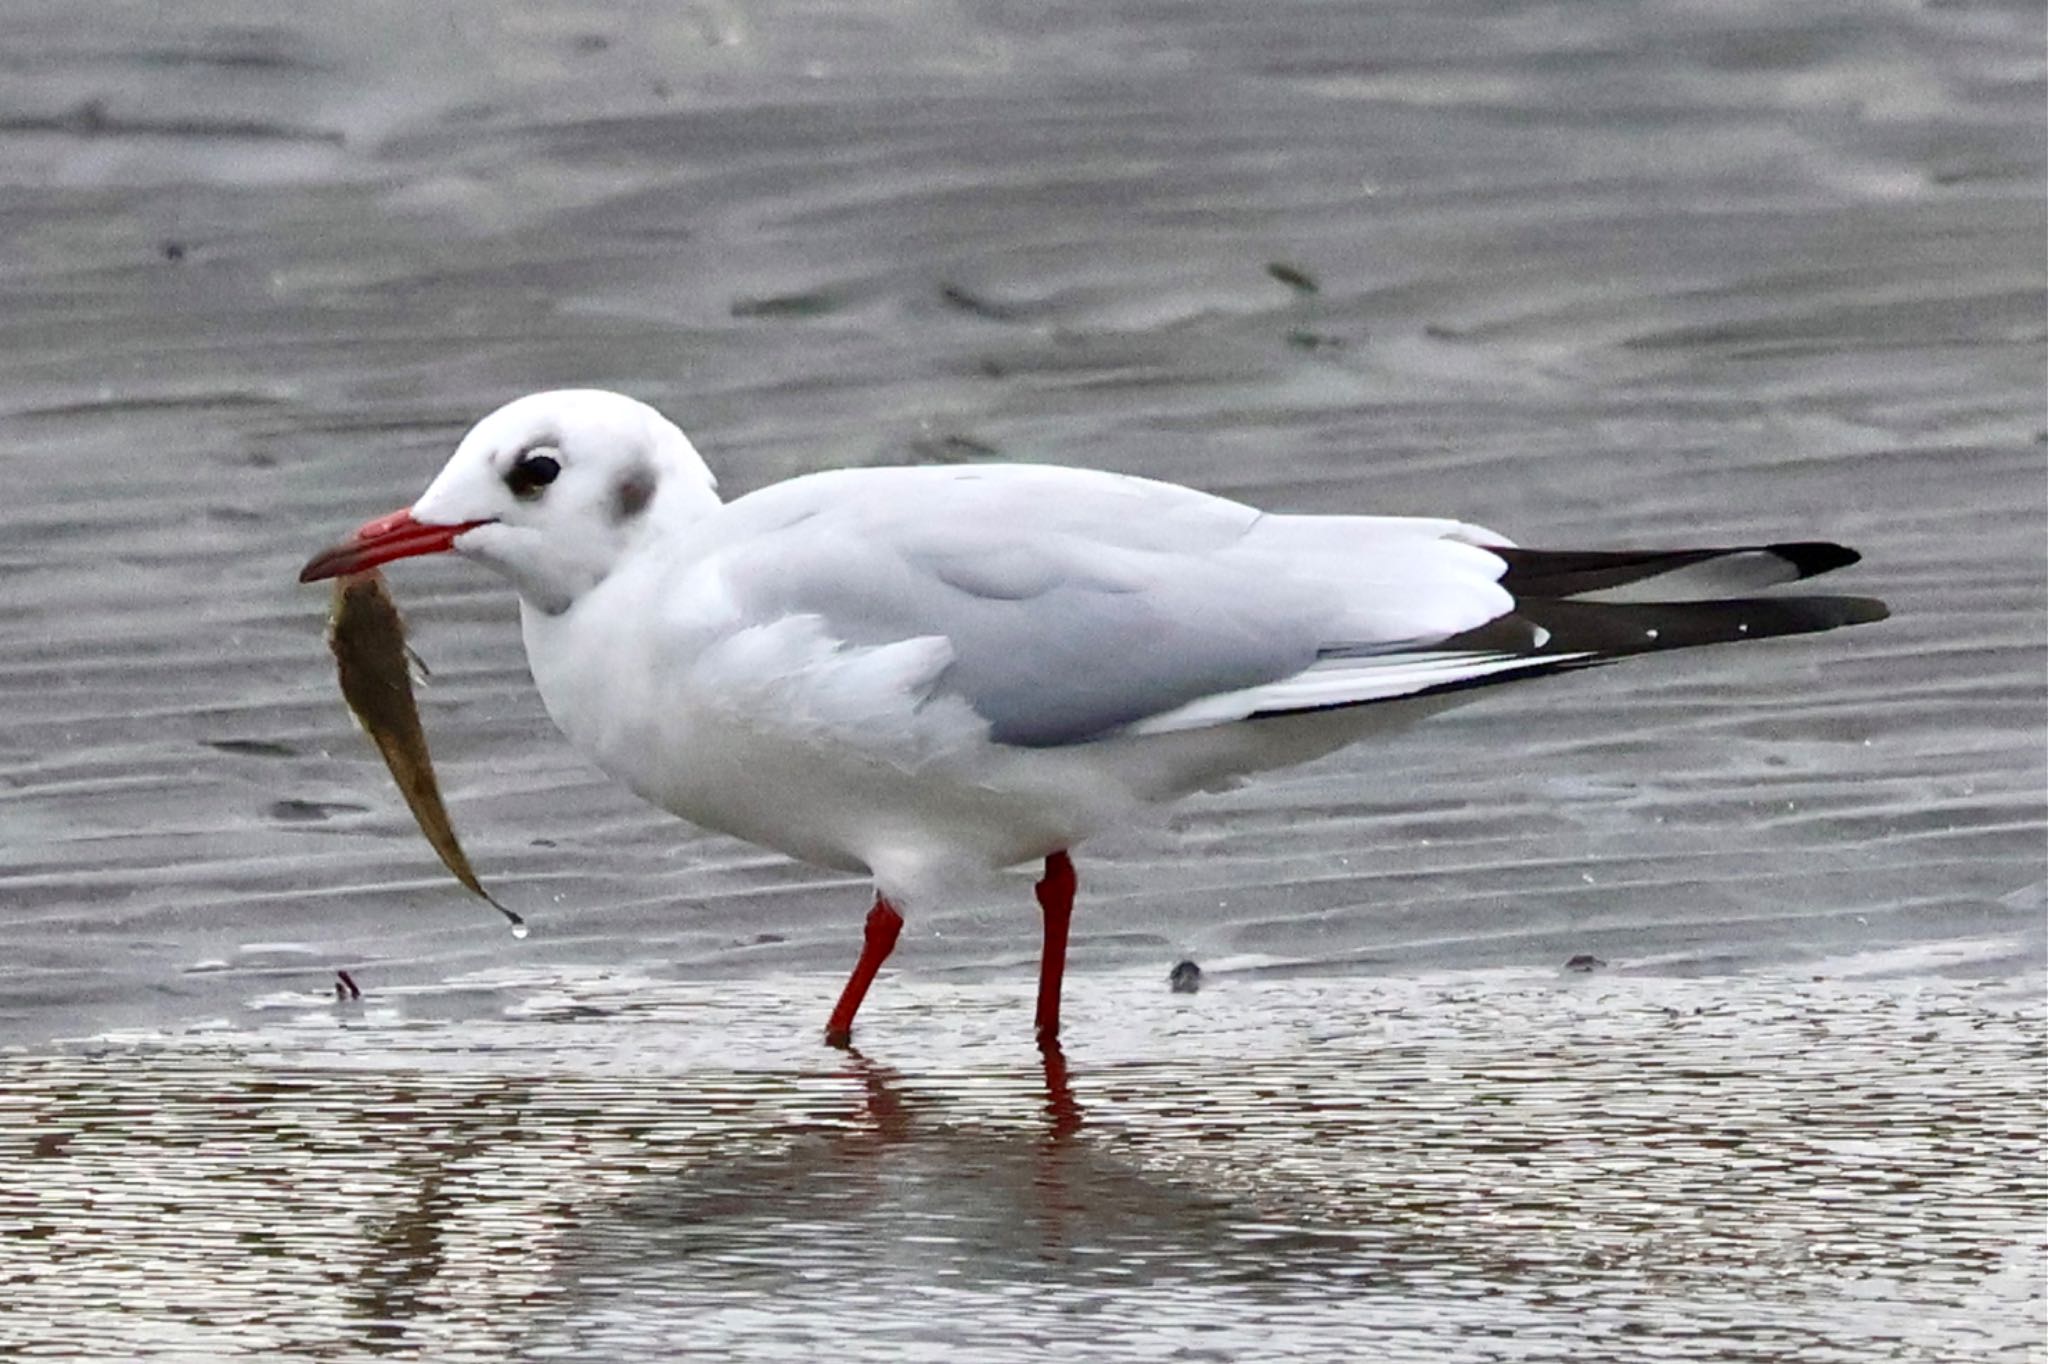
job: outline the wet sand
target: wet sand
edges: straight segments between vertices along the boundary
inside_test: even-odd
[[[2040,1336],[2041,1240],[2022,1225],[2012,1134],[2038,1122],[2048,783],[2043,55],[2036,6],[1315,7],[696,6],[379,4],[287,17],[254,2],[92,12],[53,0],[12,6],[1,96],[0,613],[17,643],[0,672],[0,1250],[33,1307],[0,1316],[15,1345],[346,1355],[380,1348],[621,1358],[843,1324],[852,1354],[995,1353],[1034,1333],[1115,1353],[1318,1354],[1371,1325],[1433,1358],[1560,1357],[1610,1323],[1646,1323],[1664,1358],[2018,1358]],[[416,494],[471,419],[518,391],[579,383],[629,390],[674,415],[735,493],[825,466],[995,458],[1105,465],[1292,509],[1458,514],[1539,546],[1834,538],[1867,553],[1841,587],[1890,601],[1892,621],[1817,638],[1677,655],[1490,696],[1398,741],[1264,781],[1083,851],[1069,1032],[1087,1204],[1166,1198],[1136,1222],[1177,1268],[1120,1297],[1071,1256],[1025,1273],[1022,1248],[917,1251],[895,1212],[944,1204],[983,1167],[1022,1200],[1050,1101],[1021,1044],[1037,924],[1025,882],[914,919],[865,1017],[869,1071],[810,1047],[867,905],[861,888],[643,809],[554,736],[527,681],[509,594],[461,563],[402,564],[392,580],[433,676],[421,703],[451,811],[483,879],[535,928],[523,943],[445,878],[340,702],[320,637],[325,596],[291,580],[311,548]],[[1581,951],[1606,959],[1622,1042],[1543,1087],[1592,1121],[1589,1154],[1559,1135],[1533,1157],[1548,1190],[1528,1225],[1480,1192],[1468,1223],[1370,1203],[1372,1190],[1500,1186],[1503,1156],[1440,1143],[1403,1096],[1496,1135],[1515,1129],[1487,1098],[1577,1036],[1557,967]],[[790,1124],[828,1126],[912,1171],[878,1202],[805,1214],[768,1196]],[[889,1313],[863,1334],[856,1245],[886,1257],[889,1292],[956,1268],[972,1282],[925,1340]],[[530,1142],[606,1191],[586,1209],[492,1203],[478,1192]],[[1705,1137],[1740,1092],[1777,1164],[1708,1211]],[[513,1347],[465,1317],[509,1240],[543,1279]],[[1692,1038],[1741,1079],[1691,1090],[1644,1030],[1666,1007],[1722,1021]],[[1313,1240],[1361,1219],[1412,1240],[1254,1255],[1230,1228],[1270,1216]],[[246,1226],[168,1152],[263,1153]],[[84,1237],[126,1269],[56,1279],[27,1236]],[[1977,1138],[1943,1146],[1941,1067],[1974,1067]],[[1862,1160],[1928,1171],[1931,1203],[1829,1178]],[[329,1287],[297,1333],[259,1279],[280,1264]],[[1817,1083],[1859,1097],[1806,1157],[1788,1154]],[[1221,986],[1155,1028],[1171,963],[1219,966]],[[827,1272],[703,1270],[812,1235]],[[1764,1246],[1806,1236],[1812,1188],[1863,1261]],[[112,1115],[162,1110],[165,1127],[99,1122],[91,1163],[69,1166],[76,1103]],[[498,1106],[502,1084],[537,1114],[465,1136],[450,1108]],[[1305,1097],[1345,1113],[1337,1139],[1289,1141]],[[692,1202],[721,1161],[755,1221]],[[661,1160],[632,1156],[635,1095],[660,1107]],[[872,1079],[913,1111],[893,1138],[866,1117]],[[1190,1094],[1219,1105],[1211,1141],[1161,1113]],[[1416,1020],[1396,1062],[1376,1011],[1393,998]],[[325,1002],[342,967],[369,991],[354,1018]],[[119,1211],[163,1184],[191,1215]],[[759,1287],[818,1309],[759,1317]],[[360,1304],[334,1285],[367,1274],[387,1298]],[[790,1180],[836,1159],[821,1135]]]

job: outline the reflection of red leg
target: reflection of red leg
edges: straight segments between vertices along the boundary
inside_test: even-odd
[[[880,967],[894,949],[903,923],[902,915],[880,894],[866,919],[863,948],[857,963],[828,1021],[825,1038],[830,1045],[843,1046],[850,1044],[855,1015]]]
[[[1060,1001],[1070,922],[1077,885],[1077,877],[1068,854],[1062,850],[1046,858],[1044,877],[1036,884],[1035,892],[1044,917],[1044,938],[1036,1013],[1036,1034],[1041,1047],[1056,1046],[1059,1029]]]
[[[1049,1136],[1056,1141],[1069,1137],[1083,1125],[1084,1117],[1081,1107],[1073,1093],[1063,1052],[1056,1042],[1046,1042],[1041,1047],[1045,1083],[1047,1094],[1046,1111],[1050,1121]]]

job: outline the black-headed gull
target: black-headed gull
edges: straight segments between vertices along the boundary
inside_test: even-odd
[[[305,582],[451,548],[500,572],[517,588],[529,666],[549,714],[574,745],[643,798],[686,819],[824,866],[871,874],[877,891],[858,964],[828,1021],[828,1038],[842,1042],[909,909],[963,876],[1040,860],[1044,942],[1035,1025],[1042,1044],[1054,1044],[1075,878],[1068,850],[1143,808],[1322,754],[1466,699],[1476,689],[1659,650],[1823,630],[1884,618],[1881,602],[1845,597],[1744,598],[1737,594],[1852,564],[1856,553],[1826,542],[1661,551],[1529,551],[1480,526],[1433,518],[1277,514],[1167,483],[1100,471],[1019,465],[853,469],[810,474],[722,503],[711,472],[681,430],[649,406],[615,393],[574,389],[523,396],[482,419],[412,507],[371,522],[305,565]]]

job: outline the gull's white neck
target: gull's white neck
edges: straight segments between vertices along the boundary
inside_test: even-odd
[[[665,673],[658,664],[660,600],[674,564],[700,543],[700,527],[724,506],[706,475],[700,480],[670,467],[645,512],[621,529],[606,553],[582,563],[555,566],[538,592],[509,573],[519,590],[521,629],[531,673],[551,718],[573,744],[631,786],[632,757],[652,739],[640,730],[665,710],[659,696],[638,694]],[[574,592],[560,592],[566,572],[573,572]]]

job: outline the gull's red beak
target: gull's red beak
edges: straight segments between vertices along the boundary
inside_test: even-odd
[[[408,508],[370,521],[342,541],[314,555],[301,570],[298,581],[306,583],[364,571],[395,559],[448,551],[459,535],[489,522],[475,521],[453,525],[425,525],[415,520]]]

